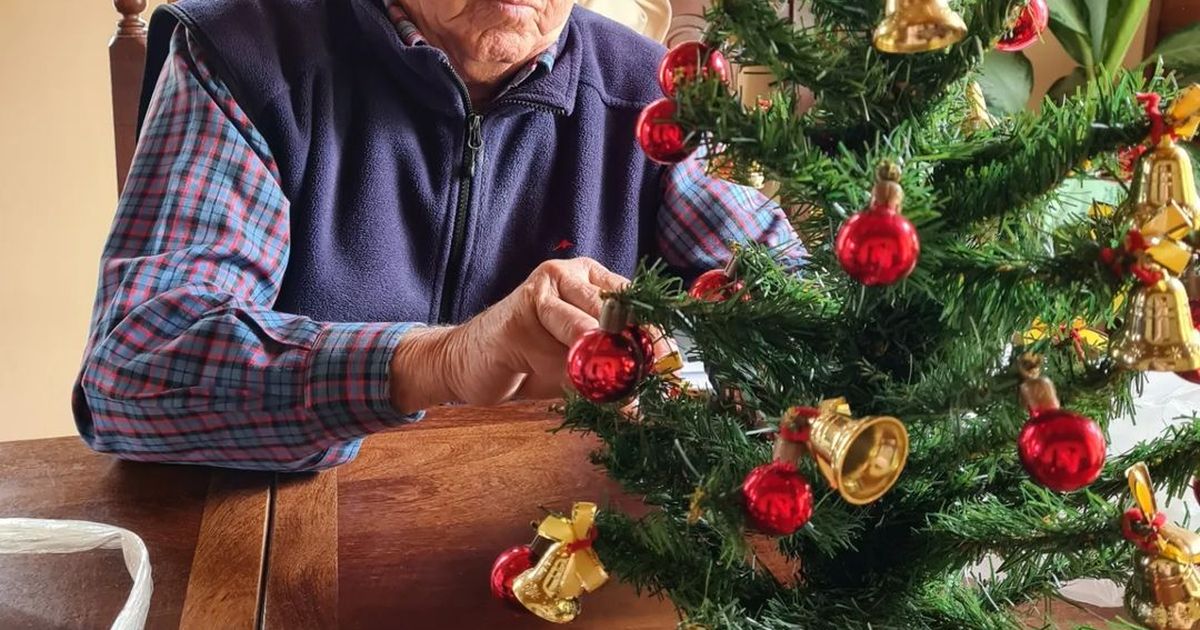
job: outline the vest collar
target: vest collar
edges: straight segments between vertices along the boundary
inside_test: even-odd
[[[371,53],[401,84],[408,95],[416,98],[429,108],[445,111],[451,103],[464,113],[468,110],[466,99],[454,75],[444,52],[431,46],[409,46],[404,44],[379,0],[350,0],[355,24]],[[507,110],[512,107],[530,109],[548,110],[556,114],[571,115],[575,103],[582,57],[579,50],[580,42],[576,32],[574,7],[558,40],[558,53],[549,72],[513,88],[488,106],[484,111]]]

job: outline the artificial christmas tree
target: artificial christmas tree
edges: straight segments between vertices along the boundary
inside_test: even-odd
[[[1117,150],[1195,129],[1191,122],[1146,112],[1135,96],[1143,91],[1175,96],[1170,77],[1101,76],[1064,101],[981,125],[963,125],[980,103],[963,98],[985,55],[1007,31],[1023,3],[1011,0],[937,1],[811,0],[813,24],[801,29],[780,18],[764,0],[721,0],[711,12],[703,51],[720,50],[734,64],[767,66],[780,83],[769,106],[745,108],[719,72],[675,73],[670,97],[644,113],[637,132],[654,160],[674,162],[697,147],[736,164],[752,164],[778,185],[781,204],[806,208],[794,221],[809,255],[798,274],[781,267],[770,250],[741,248],[735,262],[737,289],[754,299],[711,299],[689,292],[659,266],[644,267],[627,290],[609,297],[628,308],[634,322],[688,337],[717,388],[683,397],[669,376],[653,373],[637,383],[638,414],[576,395],[563,406],[566,428],[594,433],[604,443],[593,460],[654,508],[637,518],[610,509],[598,512],[593,548],[608,572],[645,590],[670,596],[687,628],[1016,628],[1013,606],[1054,593],[1064,581],[1088,576],[1126,582],[1134,575],[1133,548],[1122,535],[1122,515],[1129,506],[1125,470],[1146,461],[1159,487],[1179,497],[1200,465],[1200,420],[1103,459],[1104,429],[1131,409],[1139,369],[1167,369],[1129,359],[1132,336],[1155,344],[1165,322],[1190,341],[1191,314],[1178,306],[1177,270],[1153,257],[1155,250],[1191,256],[1193,215],[1184,230],[1148,231],[1140,208],[1164,191],[1147,191],[1139,164],[1126,202],[1111,213],[1070,212],[1057,194],[1065,179],[1084,176],[1088,159],[1114,160]],[[914,226],[920,246],[888,282],[861,282],[839,264],[838,229],[869,203],[879,164],[889,202],[903,189],[903,218]],[[862,417],[891,419],[891,432],[837,445],[841,475],[869,481],[898,471],[865,501],[851,501],[827,476],[807,425],[823,400]],[[747,560],[761,554],[763,533],[799,572],[785,579]],[[1107,357],[1102,331],[1082,344],[1080,330],[1111,331],[1120,342],[1118,361]],[[793,113],[793,86],[811,89],[816,104],[804,114]],[[966,570],[993,554],[1001,559],[996,572],[969,576]],[[897,458],[901,433],[907,459]]]

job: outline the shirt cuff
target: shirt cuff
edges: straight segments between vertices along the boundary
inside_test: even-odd
[[[417,325],[408,323],[330,323],[314,345],[305,380],[307,409],[323,427],[326,437],[335,440],[348,440],[420,420],[425,413],[403,414],[395,410],[390,399],[390,366],[393,355],[404,334]]]

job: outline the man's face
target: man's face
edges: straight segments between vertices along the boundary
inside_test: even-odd
[[[409,0],[404,3],[413,8],[421,16],[422,30],[434,30],[444,47],[451,46],[464,61],[488,63],[516,63],[526,60],[539,53],[554,40],[567,18],[575,0]]]

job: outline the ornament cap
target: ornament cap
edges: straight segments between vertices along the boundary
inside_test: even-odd
[[[1019,389],[1021,399],[1033,417],[1042,412],[1059,409],[1060,405],[1055,386],[1051,380],[1041,374],[1042,364],[1041,356],[1030,353],[1024,353],[1018,361],[1017,369],[1023,381]]]
[[[884,160],[876,167],[876,181],[872,193],[873,211],[898,212],[902,205],[904,198],[904,192],[900,182],[902,171],[899,164],[890,160]]]
[[[877,212],[894,213],[899,212],[903,202],[904,196],[903,188],[896,181],[880,180],[874,185],[873,194],[874,206],[870,211]]]
[[[608,298],[603,303],[599,323],[601,329],[608,333],[617,334],[621,333],[626,327],[632,323],[632,314],[629,308],[621,300],[614,298]]]
[[[877,180],[883,180],[899,182],[902,174],[901,166],[897,162],[890,160],[882,160],[876,168],[876,176]]]

